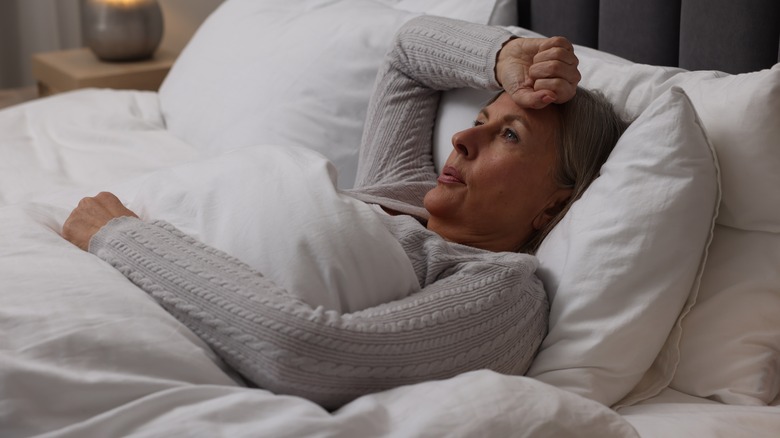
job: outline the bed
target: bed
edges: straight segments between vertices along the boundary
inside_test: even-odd
[[[209,436],[399,436],[777,437],[780,432],[780,182],[780,66],[778,59],[780,8],[776,2],[633,1],[395,0],[227,0],[207,19],[180,56],[159,92],[83,89],[0,110],[0,428],[2,437]],[[144,217],[162,218],[230,253],[242,254],[253,236],[245,221],[258,212],[230,192],[262,181],[252,166],[268,166],[269,148],[301,148],[323,157],[316,171],[334,187],[347,188],[353,183],[362,125],[376,72],[395,31],[407,20],[424,13],[508,27],[519,36],[564,34],[576,43],[584,87],[600,90],[632,124],[592,185],[538,250],[539,272],[551,302],[549,332],[525,377],[480,370],[363,396],[331,412],[306,399],[250,387],[195,335],[114,269],[59,237],[62,223],[81,197],[110,189]],[[442,93],[433,140],[433,159],[440,169],[452,133],[468,125],[490,94],[480,90],[450,90]]]

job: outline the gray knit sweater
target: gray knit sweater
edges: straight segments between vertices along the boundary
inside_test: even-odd
[[[95,235],[88,250],[114,266],[205,341],[230,365],[252,383],[273,392],[303,396],[329,408],[336,408],[360,395],[427,380],[448,378],[469,370],[488,369],[510,374],[524,374],[546,332],[548,304],[542,285],[535,275],[536,259],[528,254],[494,253],[447,242],[420,224],[428,217],[422,205],[423,196],[435,183],[430,143],[440,90],[464,86],[498,88],[493,71],[497,52],[510,35],[501,29],[430,17],[414,19],[401,29],[379,77],[369,111],[360,158],[357,186],[350,194],[366,202],[377,203],[410,215],[383,216],[383,222],[406,250],[423,290],[407,298],[350,314],[340,314],[307,305],[237,259],[189,238],[166,222],[145,222],[129,217],[114,219]]]

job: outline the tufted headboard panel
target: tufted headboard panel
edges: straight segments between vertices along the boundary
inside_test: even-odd
[[[575,43],[600,49],[637,62],[659,65],[676,66],[692,70],[719,70],[731,73],[748,72],[770,67],[780,60],[780,1],[776,0],[518,0],[519,25],[546,35],[564,35]]]

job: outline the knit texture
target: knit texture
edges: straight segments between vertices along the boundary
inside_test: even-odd
[[[115,267],[205,341],[229,364],[255,385],[279,393],[303,396],[332,410],[362,395],[406,384],[451,377],[470,370],[489,369],[508,374],[524,374],[547,330],[548,299],[535,273],[537,262],[533,256],[513,253],[495,253],[447,242],[410,216],[380,216],[409,256],[423,290],[407,298],[346,315],[311,307],[237,259],[186,236],[171,225],[161,221],[147,223],[129,216],[112,220],[92,238],[89,250]],[[493,70],[496,53],[509,36],[503,30],[424,16],[404,25],[380,75],[370,109],[358,175],[359,188],[351,192],[354,196],[425,219],[422,198],[435,182],[431,153],[431,131],[440,89],[463,86],[496,87]]]

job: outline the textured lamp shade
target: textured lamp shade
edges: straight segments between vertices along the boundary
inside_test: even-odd
[[[99,58],[106,61],[126,61],[143,59],[151,57],[161,41],[163,30],[162,12],[156,0],[82,0],[82,25],[86,44],[95,54]]]

